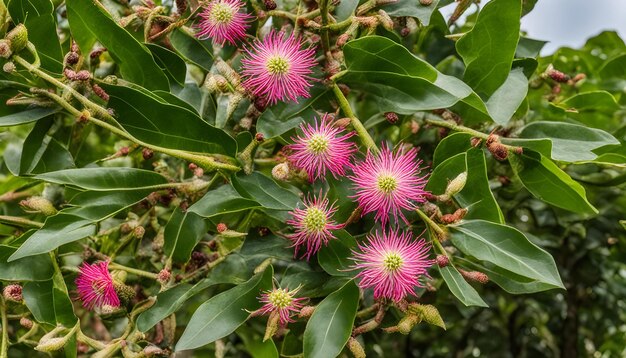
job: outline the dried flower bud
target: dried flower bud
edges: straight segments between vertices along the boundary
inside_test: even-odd
[[[436,262],[439,267],[445,267],[449,265],[449,259],[447,255],[437,255],[436,258]]]
[[[282,181],[286,181],[290,179],[291,177],[291,172],[288,163],[284,162],[284,163],[277,164],[272,170],[272,175],[275,180]]]
[[[229,229],[225,223],[219,223],[217,226],[217,231],[218,233],[222,233]]]
[[[14,63],[10,61],[7,61],[3,66],[3,71],[7,73],[13,73],[16,69],[16,67]]]
[[[65,59],[65,63],[70,66],[78,63],[80,56],[75,52],[70,52],[66,55]]]
[[[27,329],[31,329],[33,326],[33,321],[25,317],[21,317],[19,322],[21,326]]]
[[[315,310],[316,307],[314,306],[305,306],[301,308],[299,313],[298,316],[300,318],[307,318],[311,316]]]
[[[385,118],[389,123],[394,124],[399,120],[397,113],[393,112],[385,112],[384,115]]]
[[[158,273],[157,277],[157,281],[162,284],[168,283],[171,277],[171,271],[167,269],[163,269]]]
[[[96,95],[105,101],[108,101],[110,97],[109,96],[102,87],[101,87],[97,84],[93,84],[92,87],[93,90]]]
[[[485,273],[477,271],[468,271],[460,269],[459,270],[459,271],[464,278],[468,281],[472,281],[477,282],[483,284],[485,284],[489,282],[489,278],[488,277]]]
[[[383,10],[379,10],[378,13],[378,19],[380,23],[385,29],[389,31],[393,31],[394,24],[392,19],[391,18],[388,13]]]
[[[508,157],[508,152],[507,148],[503,145],[499,143],[497,143],[489,147],[489,149],[492,154],[497,160],[502,161],[506,160]]]
[[[6,286],[3,290],[3,296],[5,300],[16,302],[21,302],[23,298],[22,293],[22,286],[18,284],[11,284]]]
[[[258,133],[255,134],[255,140],[260,143],[264,141],[265,139],[263,133],[258,132]]]
[[[456,210],[453,214],[446,214],[441,217],[441,222],[445,224],[450,224],[455,223],[461,220],[467,213],[467,209],[463,208],[461,208]]]
[[[561,83],[566,83],[570,78],[569,76],[562,72],[555,69],[551,63],[546,70],[545,75],[550,78],[556,82]]]
[[[355,358],[366,358],[366,354],[362,346],[358,341],[358,340],[353,337],[350,337],[347,344],[348,348]]]
[[[275,10],[277,7],[277,5],[275,1],[271,0],[264,0],[263,2],[266,9],[270,11],[273,10]]]
[[[154,154],[154,153],[151,149],[147,148],[144,148],[142,151],[142,155],[144,160],[148,160],[152,158]]]
[[[352,37],[352,35],[347,33],[343,33],[345,34],[342,34],[338,37],[336,42],[336,46],[340,48],[344,46]]]
[[[20,201],[20,206],[22,206],[25,210],[45,214],[43,215],[50,216],[54,215],[58,212],[50,201],[42,197],[38,196],[34,196],[27,199]]]

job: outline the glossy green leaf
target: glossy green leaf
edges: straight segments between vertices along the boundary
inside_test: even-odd
[[[471,306],[488,307],[488,306],[472,286],[468,283],[465,280],[459,272],[451,265],[442,268],[438,266],[438,268],[446,284],[455,297],[466,306]]]
[[[466,152],[467,150],[471,148],[471,141],[472,135],[464,132],[457,132],[449,135],[442,139],[437,146],[433,155],[433,163],[432,167],[435,168],[448,159],[460,153]]]
[[[174,350],[179,351],[192,349],[200,347],[226,336],[233,332],[248,319],[249,313],[245,310],[252,311],[260,307],[257,297],[262,290],[269,290],[272,286],[273,270],[271,266],[262,273],[256,275],[246,282],[213,297],[204,303],[195,311]]]
[[[349,258],[352,256],[352,250],[356,248],[357,244],[356,240],[345,230],[339,230],[333,233],[336,237],[336,239],[328,241],[328,245],[322,246],[317,255],[318,261],[321,267],[330,275],[348,277],[354,276],[356,272],[351,267],[355,262]]]
[[[150,189],[141,189],[139,188],[135,190],[87,191],[78,193],[76,196],[72,197],[69,203],[71,207],[63,209],[63,213],[73,215],[96,222],[101,221],[120,212],[129,207],[140,202],[148,196],[154,190]]]
[[[72,34],[84,54],[88,54],[94,44],[89,40],[94,37],[105,47],[119,66],[122,77],[148,89],[169,89],[168,79],[156,63],[150,52],[129,33],[115,22],[101,5],[94,1],[74,0],[66,0],[67,15]]]
[[[304,357],[317,358],[337,357],[350,338],[359,302],[359,290],[354,281],[350,281],[341,288],[335,292],[327,296],[316,308],[308,322],[304,334]]]
[[[7,260],[16,250],[15,248],[4,245],[0,245],[0,280],[11,281],[42,281],[51,279],[54,272],[54,269],[49,255],[42,255],[32,256],[9,262]]]
[[[263,341],[263,336],[258,333],[252,334],[251,330],[248,330],[243,328],[238,329],[236,333],[242,339],[247,350],[247,352],[251,354],[252,358],[278,358],[279,354],[276,345],[272,339],[266,340],[268,341]]]
[[[143,333],[149,330],[162,320],[166,318],[173,313],[177,312],[190,298],[204,291],[210,287],[219,284],[238,284],[245,281],[245,277],[241,277],[246,274],[245,267],[245,262],[240,255],[229,255],[223,262],[213,268],[210,272],[208,277],[200,281],[194,285],[184,283],[180,284],[160,293],[156,296],[156,303],[147,310],[139,315],[137,319],[137,326]]]
[[[60,73],[63,69],[63,56],[61,47],[58,36],[56,36],[56,15],[53,4],[50,0],[12,0],[8,2],[7,7],[14,22],[24,24],[28,30],[28,40],[34,44],[41,61],[41,65],[43,68],[53,72]]]
[[[335,14],[334,16],[337,22],[339,22],[347,19],[353,15],[359,3],[359,0],[344,0],[339,3],[335,8]]]
[[[569,98],[559,104],[558,106],[570,112],[584,112],[599,111],[612,113],[620,108],[620,107],[613,95],[606,91],[592,91],[588,92],[580,93]]]
[[[513,155],[509,156],[509,160],[515,173],[520,179],[523,185],[537,198],[557,207],[567,210],[583,214],[597,214],[597,209],[592,206],[588,201],[586,197],[585,189],[564,172],[553,162],[537,152],[527,150],[521,155]]]
[[[193,35],[188,33],[183,29],[175,29],[169,36],[172,45],[181,56],[192,62],[207,71],[210,71],[213,64],[213,49],[210,41],[206,40],[198,40]]]
[[[193,249],[206,233],[208,229],[208,224],[204,218],[191,211],[183,212],[180,208],[176,208],[173,213],[165,228],[164,235],[165,240],[163,249],[166,254],[176,262],[186,262],[189,258]]]
[[[463,59],[466,66],[464,80],[482,96],[489,97],[507,80],[518,43],[520,30],[520,21],[522,1],[518,0],[492,0],[484,6],[480,12],[473,28],[456,42],[456,48],[459,54]]]
[[[498,204],[493,195],[490,188],[487,176],[487,171],[484,153],[482,149],[478,148],[473,148],[464,153],[458,154],[446,160],[435,168],[431,175],[427,184],[426,189],[436,195],[440,195],[444,193],[448,183],[462,173],[467,171],[467,180],[465,185],[461,191],[453,196],[461,208],[467,208],[468,212],[465,217],[468,219],[482,219],[500,223],[504,222],[503,216]]]
[[[526,37],[520,37],[516,51],[515,57],[522,58],[533,58],[538,57],[542,48],[549,42],[545,41],[539,40]]]
[[[91,168],[69,169],[47,173],[36,176],[37,179],[52,183],[72,186],[84,189],[97,191],[120,190],[134,190],[167,183],[166,179],[158,173],[140,169],[119,167],[98,167],[96,168]]]
[[[253,200],[245,198],[238,194],[236,190],[230,185],[224,185],[208,192],[198,201],[188,208],[188,212],[192,212],[206,218],[212,217],[218,215],[243,211],[260,207],[259,203]]]
[[[54,310],[54,305],[49,303],[54,303],[53,292],[53,284],[51,278],[50,280],[39,282],[27,282],[23,287],[22,295],[23,294],[25,304],[37,322],[51,325],[52,326],[56,326],[56,318]]]
[[[399,0],[399,1],[391,3],[382,7],[390,16],[397,17],[401,17],[405,16],[418,18],[422,26],[429,26],[431,15],[437,8],[439,0],[432,1],[430,5],[425,6],[420,4],[419,1],[409,0]]]
[[[124,86],[102,85],[110,96],[109,106],[115,110],[117,120],[129,133],[138,139],[149,143],[167,148],[183,150],[200,153],[220,153],[234,156],[237,149],[235,140],[225,132],[208,124],[195,113],[184,108],[162,102],[142,91]],[[176,125],[171,121],[176,118]]]
[[[598,157],[592,150],[608,145],[616,145],[621,143],[610,134],[602,130],[564,122],[545,122],[541,121],[531,123],[524,127],[522,131],[519,135],[520,140],[510,140],[509,142],[515,145],[519,145],[540,151],[539,147],[535,149],[536,141],[525,141],[525,139],[549,139],[551,143],[551,149],[549,154],[552,159],[567,162],[574,162],[594,160]]]
[[[39,120],[57,112],[60,110],[58,107],[39,107],[37,108],[29,109],[19,112],[7,115],[0,117],[0,127],[4,127],[17,125],[29,123]]]
[[[367,36],[347,43],[344,47],[344,53],[347,69],[347,74],[340,78],[354,87],[374,95],[381,112],[391,111],[401,114],[412,114],[417,111],[429,110],[450,107],[461,101],[485,115],[489,114],[484,103],[467,85],[457,78],[440,73],[428,63],[412,54],[403,46],[383,37],[375,36]],[[382,67],[385,71],[381,72]]]
[[[449,226],[451,233],[451,239],[454,245],[464,253],[480,260],[487,261],[497,266],[521,276],[539,281],[551,285],[555,288],[564,288],[553,258],[550,254],[532,243],[518,230],[509,226],[494,223],[482,220],[470,220]]]
[[[523,101],[527,94],[528,90],[528,81],[524,73],[522,68],[519,67],[512,70],[502,85],[496,89],[486,103],[486,105],[491,116],[495,122],[501,125],[505,125],[511,118]]]
[[[186,65],[183,59],[175,53],[161,46],[154,44],[144,44],[152,54],[156,62],[164,71],[171,83],[177,83],[182,86],[184,84],[187,70]]]
[[[279,185],[272,179],[258,172],[254,172],[249,175],[236,177],[233,183],[238,192],[247,197],[254,200],[260,204],[265,208],[279,210],[293,210],[301,200],[297,194],[284,188]]]
[[[60,213],[47,219],[43,227],[29,237],[8,259],[9,262],[17,260],[25,257],[32,256],[49,252],[64,244],[79,240],[91,235],[95,235],[96,226],[89,220],[71,215]]]

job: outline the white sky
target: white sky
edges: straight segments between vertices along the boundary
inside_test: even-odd
[[[532,12],[522,18],[522,30],[527,31],[528,37],[548,41],[541,54],[549,54],[559,47],[566,46],[577,48],[583,45],[586,39],[605,30],[616,30],[622,38],[626,40],[626,0],[539,0]],[[443,13],[447,19],[454,9],[456,2],[442,9]],[[489,1],[481,0],[481,6]]]

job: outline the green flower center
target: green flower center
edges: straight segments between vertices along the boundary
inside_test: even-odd
[[[388,194],[396,190],[398,184],[396,178],[390,175],[386,174],[382,174],[378,176],[377,181],[377,186],[380,191],[386,194]]]
[[[289,306],[292,302],[292,298],[290,294],[284,289],[276,289],[269,293],[269,301],[274,307],[281,308],[285,308]]]
[[[289,61],[285,58],[278,55],[271,57],[267,60],[266,67],[269,72],[274,75],[282,75],[288,72],[290,66]]]
[[[308,232],[320,232],[326,227],[327,221],[326,215],[324,211],[316,207],[311,207],[306,210],[306,213],[304,219],[304,226]]]
[[[322,135],[320,134],[314,134],[308,139],[307,144],[307,148],[313,153],[317,155],[324,153],[328,148],[329,142],[329,140]]]
[[[384,268],[388,271],[395,271],[399,269],[402,265],[403,264],[403,260],[401,256],[399,254],[391,252],[392,253],[387,253],[383,261]]]
[[[216,23],[226,24],[230,22],[233,18],[235,14],[234,9],[230,6],[223,3],[219,2],[214,4],[211,10],[211,19]]]

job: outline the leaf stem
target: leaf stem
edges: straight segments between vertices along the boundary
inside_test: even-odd
[[[454,131],[467,133],[475,137],[485,140],[489,139],[489,134],[484,133],[461,125],[459,125],[452,121],[435,119],[425,118],[425,123],[435,126],[447,128]],[[503,146],[509,151],[517,152],[515,150],[520,148],[502,143],[499,143]]]
[[[328,4],[329,0],[319,0],[319,6],[321,17],[322,27],[320,32],[323,51],[327,59],[331,58],[330,57],[330,46],[328,30],[329,16],[328,11],[329,13]]]
[[[353,111],[348,101],[337,84],[333,84],[332,89],[339,103],[340,107],[346,116],[350,118],[351,123],[361,140],[363,144],[370,150],[378,154],[378,149],[374,141],[361,122],[356,116]]]
[[[2,329],[2,334],[0,346],[0,358],[8,358],[8,348],[9,344],[8,329],[8,321],[5,302],[4,297],[0,297],[0,310]]]
[[[128,267],[117,263],[112,262],[109,264],[109,268],[115,270],[120,270],[140,276],[156,280],[158,276],[157,274],[138,269]]]
[[[439,239],[444,239],[447,235],[447,233],[436,223],[427,215],[422,211],[418,208],[415,209],[416,212],[420,217],[437,235]],[[439,242],[439,240],[432,240],[435,241]]]

